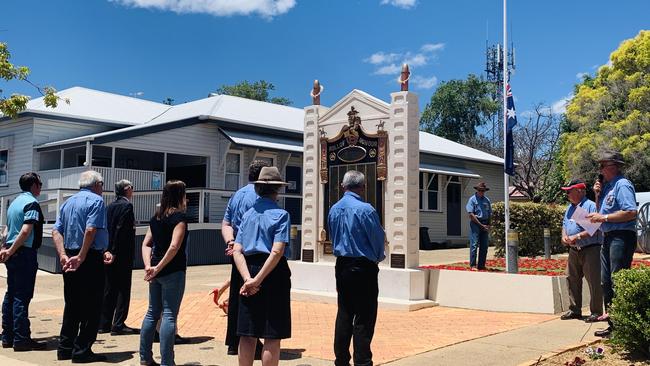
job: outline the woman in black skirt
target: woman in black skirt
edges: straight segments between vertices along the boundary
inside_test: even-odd
[[[278,365],[280,353],[280,340],[291,337],[290,291],[291,285],[287,258],[290,254],[289,242],[290,220],[288,212],[280,208],[276,202],[279,190],[285,183],[276,167],[263,167],[260,173],[259,180],[255,182],[255,190],[260,197],[252,208],[244,214],[235,242],[233,256],[238,270],[244,281],[240,291],[237,333],[240,337],[239,350],[239,366],[248,366],[253,364],[256,342],[260,338],[264,339],[262,362],[264,366]]]

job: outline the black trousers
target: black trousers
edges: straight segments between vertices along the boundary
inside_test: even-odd
[[[334,348],[337,366],[349,365],[351,358],[349,350],[351,340],[353,341],[354,365],[362,366],[373,365],[371,347],[376,322],[378,302],[378,265],[364,257],[357,258],[343,257],[338,257],[336,262],[335,271],[338,300],[338,311],[335,325]]]
[[[91,352],[91,348],[96,339],[101,311],[104,286],[104,268],[102,252],[90,249],[85,260],[75,272],[68,272],[63,274],[64,284],[64,294],[65,304],[58,349],[59,354],[72,354],[73,358],[86,356]],[[78,250],[65,250],[68,256],[78,255]]]
[[[133,257],[130,256],[126,257],[117,257],[115,262],[105,267],[105,286],[101,320],[99,328],[108,331],[112,329],[119,329],[125,327],[125,322],[128,316],[132,279],[132,275]]]
[[[237,328],[239,308],[239,292],[243,283],[244,282],[231,256],[231,270],[229,299],[227,321],[227,330],[225,342],[226,345],[234,347],[238,347],[239,343],[239,338],[237,335]]]

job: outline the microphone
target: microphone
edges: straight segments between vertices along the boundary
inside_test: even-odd
[[[602,185],[604,178],[604,177],[602,173],[601,173],[599,174],[598,175],[597,181],[598,180]]]

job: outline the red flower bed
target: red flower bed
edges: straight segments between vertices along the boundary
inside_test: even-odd
[[[567,259],[550,259],[524,258],[520,258],[518,263],[519,269],[519,274],[531,275],[554,276],[564,276],[567,264]],[[459,262],[454,264],[419,266],[423,269],[440,269],[453,270],[470,271],[469,262]],[[480,272],[486,272],[505,273],[505,258],[486,260],[486,269]],[[646,260],[634,260],[632,264],[633,268],[644,266],[650,267],[650,261]]]

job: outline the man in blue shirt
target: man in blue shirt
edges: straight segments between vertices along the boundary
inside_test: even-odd
[[[602,234],[598,231],[591,235],[572,218],[578,208],[590,213],[596,212],[596,204],[585,197],[586,185],[582,179],[575,179],[560,189],[565,191],[570,202],[564,215],[562,233],[562,243],[569,248],[569,254],[567,266],[567,280],[570,304],[569,311],[561,316],[561,320],[576,319],[582,319],[582,290],[583,276],[586,278],[590,292],[590,316],[586,318],[584,322],[596,322],[603,312],[603,296],[600,284],[600,249],[602,241]]]
[[[328,225],[330,237],[333,244],[333,253],[337,257],[335,269],[338,308],[334,338],[335,366],[348,365],[351,358],[349,350],[351,339],[354,345],[354,365],[372,365],[371,343],[374,333],[378,303],[378,263],[385,259],[384,245],[385,241],[385,234],[376,211],[370,204],[363,201],[361,197],[365,189],[365,176],[357,171],[352,170],[345,173],[341,186],[345,192],[342,198],[330,208],[328,219]]]
[[[478,270],[484,270],[487,256],[490,225],[490,219],[492,214],[491,201],[485,196],[485,192],[489,190],[485,182],[481,182],[473,188],[477,191],[469,199],[466,206],[466,210],[470,219],[470,266],[473,271],[477,268],[476,257],[478,248]]]
[[[223,239],[226,244],[226,255],[232,257],[233,253],[233,247],[243,215],[254,205],[258,197],[255,191],[255,187],[253,182],[257,181],[262,168],[268,166],[267,162],[260,160],[255,160],[250,163],[249,167],[248,184],[236,191],[230,199],[223,218],[221,231]],[[231,261],[231,274],[230,281],[221,286],[217,291],[221,292],[230,286],[230,292],[228,302],[228,323],[225,343],[228,347],[227,355],[237,355],[238,351],[239,339],[237,335],[237,328],[239,291],[243,283],[243,281],[235,265],[234,261]],[[261,356],[262,345],[258,340],[256,355]]]
[[[108,243],[106,208],[102,198],[103,186],[103,177],[96,171],[84,171],[79,178],[80,191],[71,197],[61,206],[58,218],[52,230],[52,237],[59,257],[63,272],[65,305],[57,355],[58,360],[72,359],[73,363],[97,362],[106,360],[106,356],[93,353],[91,348],[96,338],[101,314],[104,286],[104,264],[111,264],[113,260],[111,252],[106,251]]]
[[[634,185],[622,175],[622,168],[625,163],[623,157],[619,152],[611,151],[605,151],[598,160],[600,169],[604,182],[598,180],[594,186],[596,197],[598,212],[590,214],[591,221],[602,223],[600,228],[604,235],[604,241],[601,251],[601,282],[604,294],[605,310],[608,310],[614,296],[612,274],[622,269],[630,269],[636,245],[637,235],[635,228],[637,213]],[[612,329],[612,322],[608,319],[609,327],[595,332],[595,336],[608,336]]]
[[[44,350],[47,344],[32,340],[28,315],[29,304],[33,296],[38,265],[37,260],[37,249],[41,246],[44,218],[37,198],[40,194],[42,183],[38,174],[31,172],[22,175],[19,180],[19,184],[23,192],[14,199],[7,211],[7,224],[5,231],[6,243],[0,251],[0,261],[5,263],[7,270],[7,289],[2,307],[2,348],[8,348],[13,347],[14,351]]]

